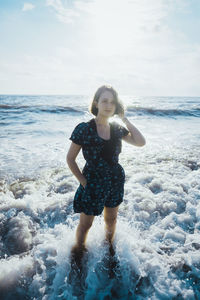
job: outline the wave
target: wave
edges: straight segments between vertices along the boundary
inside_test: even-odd
[[[62,114],[84,114],[88,110],[88,106],[74,106],[76,107],[67,106],[33,105],[35,106],[21,105],[4,105],[0,105],[0,112],[3,113],[18,113],[16,114],[28,112],[35,113],[39,114],[39,113]],[[132,106],[127,106],[127,114],[131,116],[136,115],[163,117],[174,117],[178,116],[189,117],[200,117],[200,107],[187,108],[183,109],[177,108],[158,108],[152,107]]]
[[[186,117],[184,116],[200,117],[200,109],[199,107],[188,109],[181,109],[177,108],[173,109],[165,109],[149,107],[132,106],[128,106],[127,111],[129,113],[132,115],[134,113],[137,115],[152,115],[162,117],[162,116],[164,117],[182,116]]]
[[[85,112],[81,109],[68,106],[57,106],[39,105],[32,106],[24,105],[0,105],[0,111],[16,113],[32,112],[37,113],[74,113],[81,114]]]

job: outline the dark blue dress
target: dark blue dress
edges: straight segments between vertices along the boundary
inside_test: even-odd
[[[87,181],[85,188],[80,184],[74,196],[73,208],[75,213],[79,213],[83,212],[88,215],[100,215],[105,207],[117,207],[123,200],[124,191],[125,173],[123,167],[118,162],[118,157],[121,151],[122,144],[121,140],[123,136],[127,135],[130,132],[124,127],[115,122],[110,123],[110,140],[105,140],[98,135],[95,119],[94,118],[87,122],[82,122],[77,125],[71,135],[70,140],[77,144],[82,146],[82,152],[85,159],[86,163],[82,171],[83,175],[86,177]]]

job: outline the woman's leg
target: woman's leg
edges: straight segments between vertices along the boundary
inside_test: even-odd
[[[81,271],[82,265],[82,258],[84,254],[85,251],[87,251],[85,244],[88,232],[90,228],[91,227],[95,216],[91,215],[87,215],[83,213],[81,213],[80,216],[80,218],[78,226],[76,230],[76,243],[72,246],[71,251],[71,261],[72,265],[75,259],[76,264],[80,269]]]
[[[75,265],[73,264],[75,263],[77,267],[78,267],[81,272],[82,269],[82,259],[84,255],[85,251],[87,251],[85,244],[88,232],[90,228],[91,227],[95,216],[91,215],[87,215],[83,213],[81,213],[80,216],[80,218],[78,226],[76,230],[76,243],[72,246],[71,251],[71,266]]]
[[[117,215],[119,206],[112,208],[108,207],[104,207],[104,218],[105,222],[106,236],[106,241],[110,243],[108,244],[112,244],[114,236],[116,225],[117,219]]]
[[[95,216],[91,215],[86,215],[86,214],[82,212],[80,215],[80,218],[78,226],[76,230],[76,242],[72,248],[71,251],[71,253],[76,255],[77,254],[82,256],[83,253],[86,249],[85,244],[88,232],[90,228],[91,227]]]
[[[91,215],[86,215],[86,214],[82,212],[80,215],[80,218],[78,226],[76,232],[76,245],[81,248],[85,246],[86,239],[90,228],[91,227],[95,216]]]

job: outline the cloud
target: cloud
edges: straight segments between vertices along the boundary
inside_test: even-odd
[[[61,0],[46,0],[46,5],[52,7],[56,12],[57,17],[61,22],[66,23],[73,23],[74,19],[75,18],[80,16],[80,14],[74,9],[64,7],[64,5]]]
[[[27,11],[31,10],[35,8],[35,7],[36,6],[31,3],[24,3],[22,10],[23,11]]]
[[[2,74],[2,78],[5,78],[5,72],[10,80],[13,90],[18,89],[23,91],[34,84],[37,88],[36,93],[84,93],[91,92],[104,82],[111,82],[122,94],[149,95],[168,95],[181,96],[185,95],[196,96],[200,95],[200,43],[191,41],[188,34],[175,17],[187,13],[190,7],[187,0],[123,0],[123,2],[114,0],[46,0],[46,4],[57,17],[60,22],[65,23],[63,30],[55,31],[51,32],[51,38],[46,40],[48,46],[51,50],[44,53],[43,49],[36,55],[32,51],[20,61],[17,56],[12,64],[8,58],[8,65]],[[71,22],[74,26],[65,26]]]

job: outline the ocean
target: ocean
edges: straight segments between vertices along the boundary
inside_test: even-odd
[[[83,272],[79,274],[74,273],[73,280],[69,280],[71,269],[69,257],[71,248],[75,239],[75,232],[79,219],[79,214],[73,213],[73,197],[79,183],[66,165],[66,156],[70,143],[69,137],[77,123],[90,120],[93,116],[88,109],[92,98],[84,95],[48,96],[0,95],[0,102],[0,287],[0,299],[68,299],[100,300],[119,299],[200,299],[200,139],[200,97],[136,97],[132,95],[120,96],[126,107],[126,116],[141,132],[146,139],[146,146],[136,147],[123,142],[119,161],[125,171],[126,176],[124,200],[119,209],[114,243],[116,251],[112,262],[103,243],[104,237],[104,222],[103,215],[95,217],[87,239],[88,253]],[[76,160],[81,169],[85,162],[81,152]],[[116,117],[112,119],[122,124],[120,120]]]

